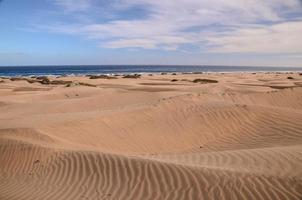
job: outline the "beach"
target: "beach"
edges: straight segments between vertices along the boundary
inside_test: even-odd
[[[302,200],[302,73],[292,72],[196,73],[155,73],[135,74],[32,77],[0,77],[0,200],[74,200],[127,199],[132,200],[177,199],[190,200],[205,199],[248,200],[252,199],[263,200]]]

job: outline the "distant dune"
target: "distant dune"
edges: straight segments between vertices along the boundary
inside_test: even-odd
[[[302,200],[302,77],[297,73],[272,73],[247,73],[163,74],[159,74],[111,78],[105,77],[49,77],[47,81],[42,82],[43,78],[0,79],[0,200],[86,200],[117,199],[140,200],[169,199],[194,200],[201,199],[252,200]]]

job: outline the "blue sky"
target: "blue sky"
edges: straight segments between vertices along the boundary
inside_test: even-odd
[[[22,65],[97,64],[167,64],[210,65],[285,66],[302,67],[302,0],[165,0],[22,0],[0,0],[0,65]]]

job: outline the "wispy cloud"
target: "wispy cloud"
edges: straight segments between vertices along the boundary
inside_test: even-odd
[[[302,14],[301,0],[214,0],[210,1],[206,0],[163,0],[159,1],[149,0],[123,0],[105,1],[83,0],[55,0],[56,4],[67,11],[74,12],[85,11],[87,16],[89,16],[89,12],[97,10],[104,4],[111,4],[111,11],[118,15],[121,12],[136,12],[130,9],[139,7],[143,12],[144,16],[139,18],[124,19],[123,16],[118,19],[112,19],[100,22],[96,20],[94,23],[83,23],[77,22],[38,26],[49,31],[79,35],[86,38],[94,40],[102,47],[107,48],[138,48],[172,50],[182,50],[182,46],[191,45],[198,49],[208,52],[216,52],[263,53],[302,53],[302,45],[299,45],[299,41],[302,41],[302,22],[301,18]]]
[[[229,52],[240,53],[244,52],[249,53],[302,53],[302,46],[300,41],[302,40],[302,21],[295,22],[285,22],[267,26],[250,28],[241,28],[232,32],[223,35],[213,36],[208,38],[209,43],[216,45],[210,50],[213,52],[222,52],[220,53]]]
[[[90,0],[54,0],[54,3],[59,6],[63,8],[65,10],[69,12],[82,11],[86,11],[91,8],[92,5],[92,1]]]

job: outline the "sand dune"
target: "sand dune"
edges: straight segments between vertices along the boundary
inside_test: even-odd
[[[302,199],[302,87],[296,87],[302,79],[298,74],[291,74],[295,79],[287,79],[287,74],[264,73],[250,74],[246,73],[214,74],[191,74],[143,76],[139,79],[102,79],[92,80],[85,77],[63,77],[59,79],[96,85],[96,87],[73,84],[75,86],[31,84],[25,81],[12,81],[5,79],[0,86],[0,200],[29,200],[122,199],[193,199],[264,199],[272,200],[279,199]],[[217,80],[219,83],[193,83],[196,78]],[[171,83],[172,78],[180,81]]]

